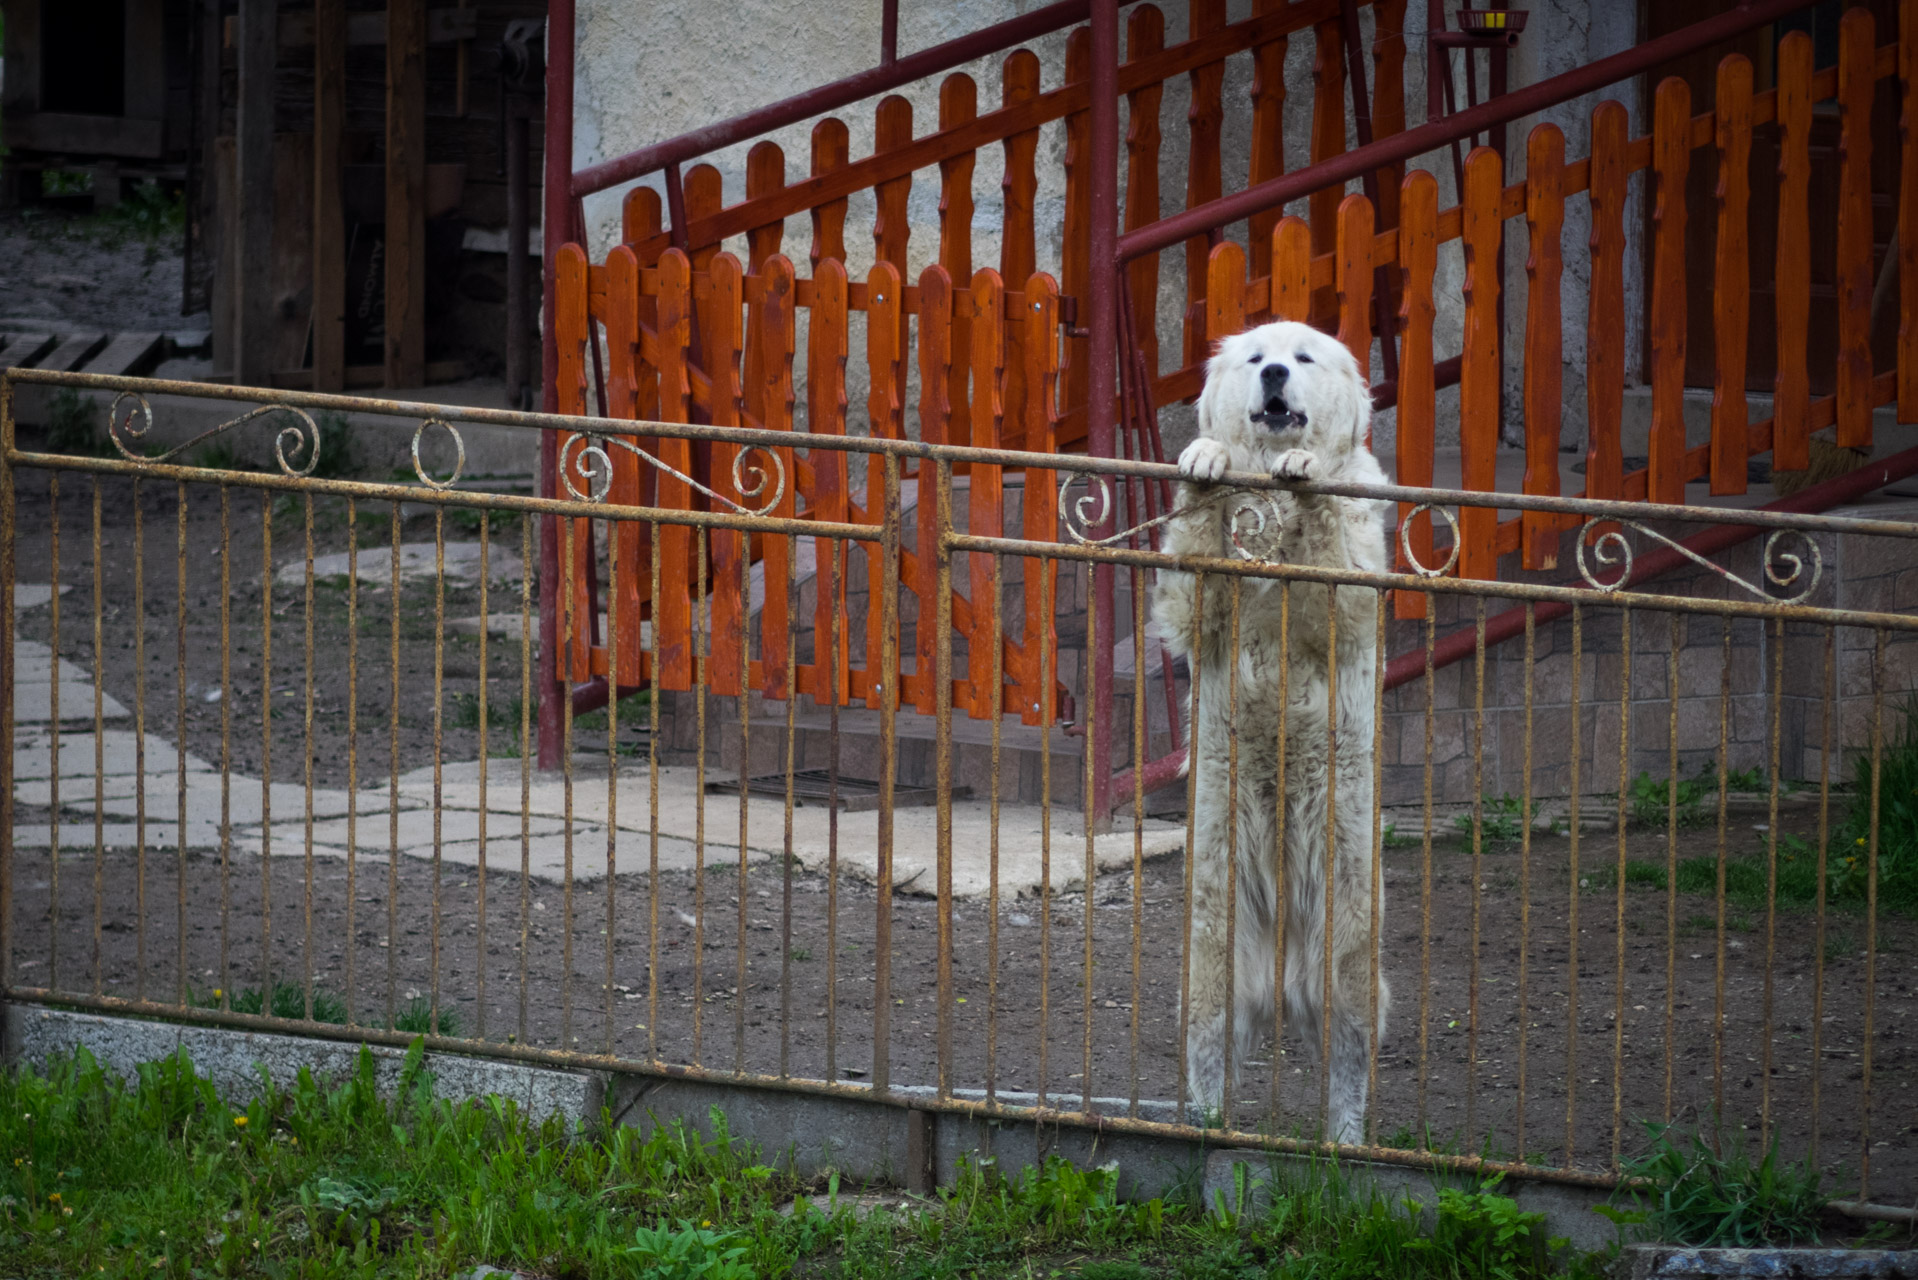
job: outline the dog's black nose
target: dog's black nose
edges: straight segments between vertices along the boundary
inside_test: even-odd
[[[1269,394],[1275,393],[1284,386],[1289,376],[1289,368],[1283,364],[1271,363],[1262,367],[1261,372],[1262,387]]]

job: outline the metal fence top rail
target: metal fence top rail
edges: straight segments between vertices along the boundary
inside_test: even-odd
[[[448,426],[461,423],[552,431],[585,436],[648,436],[725,444],[870,454],[941,463],[980,463],[1018,469],[1049,469],[1068,474],[1064,483],[1097,477],[1181,480],[1174,464],[932,444],[912,440],[851,436],[822,436],[785,431],[556,414],[286,390],[25,369],[0,370],[0,406],[11,429],[11,385],[25,383],[88,388],[138,397],[169,395],[299,410],[326,410],[407,418]],[[1448,506],[1557,513],[1596,519],[1643,519],[1655,515],[1660,521],[1918,539],[1918,522],[1751,509],[1546,496],[1390,484],[1372,485],[1290,481],[1258,473],[1230,472],[1217,487],[1222,490],[1275,491],[1385,501],[1420,507]],[[434,500],[411,485],[373,485],[348,481],[307,481],[313,488],[367,496]],[[121,466],[17,450],[10,435],[5,442],[9,461],[32,466],[72,466],[82,469],[121,470]],[[633,508],[611,509],[600,503],[592,512],[553,509],[555,514],[601,514],[615,518],[682,519],[690,513]],[[830,528],[808,520],[808,533],[861,538],[871,536],[868,527]],[[502,497],[501,505],[542,509],[557,499]],[[275,477],[255,473],[247,482],[273,484]]]

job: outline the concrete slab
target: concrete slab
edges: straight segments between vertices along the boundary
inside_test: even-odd
[[[703,805],[709,849],[738,847],[738,796],[704,794],[698,789],[696,769],[669,765],[660,770],[659,832],[689,842],[695,839]],[[1002,805],[997,837],[1001,891],[1017,895],[1038,892],[1048,833],[1040,805]],[[954,893],[964,898],[989,893],[993,834],[989,801],[969,800],[953,803]],[[929,895],[936,891],[936,808],[897,809],[894,816],[894,888]],[[1078,814],[1055,808],[1050,823],[1050,871],[1054,891],[1066,891],[1084,880],[1085,836]],[[840,814],[838,853],[840,868],[869,882],[877,878],[877,813]],[[616,825],[622,832],[647,833],[652,829],[649,771],[642,760],[622,765],[615,789]],[[793,815],[793,854],[809,869],[824,869],[831,851],[828,810],[822,805],[797,807]],[[785,812],[781,798],[753,796],[748,801],[747,848],[755,855],[777,857],[784,852]],[[605,774],[590,775],[576,769],[572,803],[576,822],[604,823],[608,811]],[[477,762],[442,767],[442,802],[449,808],[478,808]],[[494,813],[519,813],[518,761],[492,761],[487,806]],[[1095,837],[1096,867],[1103,871],[1131,865],[1134,835],[1127,829]],[[530,809],[533,814],[557,818],[565,813],[564,782],[544,774],[531,787]],[[1183,848],[1184,828],[1175,823],[1147,822],[1144,854],[1154,858]],[[402,795],[431,800],[431,769],[401,775]]]
[[[137,817],[140,794],[143,790],[148,817],[166,817],[178,812],[178,774],[149,769],[142,784],[137,774],[110,775],[103,780],[103,812],[114,817]],[[227,821],[237,824],[259,823],[264,813],[261,780],[243,775],[231,775],[226,802]],[[221,813],[221,777],[217,772],[187,772],[188,818],[217,822]],[[307,793],[300,783],[274,783],[270,791],[271,811],[277,821],[304,817]],[[63,775],[60,796],[62,807],[72,813],[92,814],[95,798],[91,771],[76,783]],[[313,811],[318,819],[344,818],[348,811],[349,793],[343,789],[314,788]],[[385,817],[390,797],[386,787],[365,788],[358,792],[356,810],[361,817]],[[24,782],[15,791],[20,803],[45,806],[51,803],[51,787],[48,781]],[[401,809],[415,808],[419,802],[403,797],[400,802]]]
[[[52,598],[52,585],[47,583],[16,582],[14,588],[14,607],[17,613],[47,605]],[[62,583],[59,589],[63,596],[69,593],[71,589],[70,584]]]
[[[140,736],[130,730],[110,729],[100,734],[101,775],[133,775],[141,771],[163,774],[177,771],[178,755],[170,742],[156,734],[145,734],[143,763],[139,755]],[[51,732],[41,728],[15,731],[14,774],[16,785],[24,781],[50,778],[53,761]],[[90,792],[95,770],[95,740],[91,731],[63,731],[60,736],[59,762],[63,796],[68,783],[86,782],[84,790]],[[190,753],[187,757],[188,772],[210,773],[214,766]]]
[[[447,582],[462,586],[478,583],[480,544],[476,541],[448,541],[444,548],[444,568]],[[401,543],[401,581],[432,580],[439,562],[435,544],[428,542]],[[392,576],[391,547],[361,549],[357,564],[358,581],[364,586],[388,587]],[[524,572],[520,556],[497,544],[490,549],[487,569],[494,582],[517,582]],[[347,579],[352,566],[347,551],[316,556],[313,563],[314,579]],[[306,569],[304,557],[286,561],[275,569],[276,584],[282,587],[303,587]]]
[[[14,719],[16,724],[46,723],[52,716],[52,690],[57,674],[61,721],[90,721],[94,715],[94,688],[90,673],[78,665],[63,658],[55,663],[50,645],[16,637],[14,645]],[[104,719],[127,718],[128,710],[109,694],[102,697],[101,714]],[[50,592],[42,585],[42,604],[50,597]]]

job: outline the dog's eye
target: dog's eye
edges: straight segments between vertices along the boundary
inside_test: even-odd
[[[1248,364],[1260,364],[1264,358],[1262,353],[1255,353],[1250,358]]]
[[[1295,353],[1295,359],[1298,363],[1305,364],[1310,364],[1314,363],[1310,356],[1302,352]]]

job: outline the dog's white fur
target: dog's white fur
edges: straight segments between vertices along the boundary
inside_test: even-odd
[[[1241,578],[1237,654],[1231,652],[1232,577],[1208,577],[1200,617],[1194,575],[1161,572],[1153,599],[1154,627],[1174,653],[1188,658],[1200,689],[1196,747],[1192,944],[1187,1046],[1191,1104],[1212,1111],[1226,1098],[1226,1003],[1233,996],[1233,1067],[1245,1062],[1274,1027],[1277,784],[1282,593],[1276,581]],[[1369,1031],[1383,1032],[1389,994],[1382,978],[1372,993],[1372,817],[1376,596],[1370,589],[1293,583],[1289,594],[1283,874],[1285,1019],[1314,1054],[1320,1049],[1324,1024],[1328,780],[1327,721],[1328,672],[1336,662],[1338,712],[1334,787],[1330,1099],[1325,1136],[1336,1141],[1360,1141],[1366,1104]],[[1226,338],[1210,361],[1198,409],[1198,435],[1180,456],[1180,507],[1193,510],[1171,522],[1163,550],[1176,554],[1233,557],[1234,512],[1263,506],[1265,523],[1244,514],[1235,521],[1242,546],[1262,559],[1374,573],[1387,569],[1382,502],[1301,494],[1217,490],[1228,470],[1302,480],[1382,483],[1385,478],[1366,444],[1371,395],[1352,355],[1339,341],[1303,324],[1281,321]],[[1235,862],[1236,929],[1229,977],[1226,949],[1227,861]],[[1237,804],[1229,793],[1229,741],[1237,727]],[[1328,655],[1329,603],[1337,595],[1336,656]],[[1236,727],[1228,706],[1234,661],[1237,668]]]

